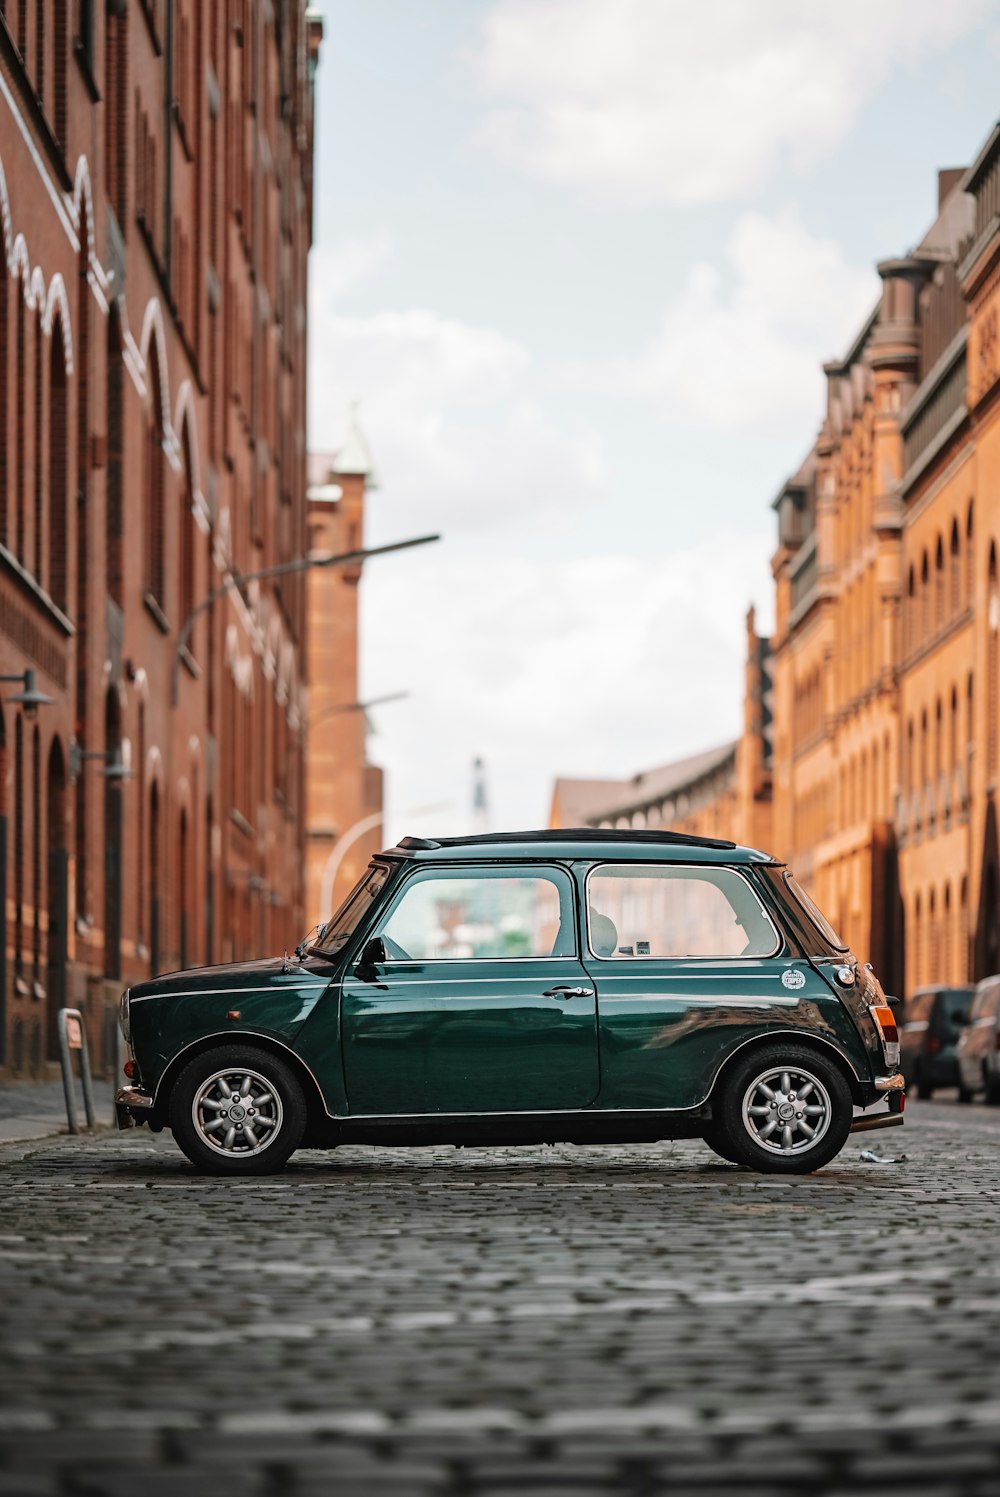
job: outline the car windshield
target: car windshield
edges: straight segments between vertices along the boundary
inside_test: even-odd
[[[319,928],[317,939],[306,938],[307,950],[326,956],[334,956],[345,946],[366,915],[388,879],[389,870],[383,865],[372,865],[331,920]]]

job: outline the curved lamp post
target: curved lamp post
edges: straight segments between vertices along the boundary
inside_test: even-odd
[[[179,629],[172,668],[171,689],[171,705],[176,706],[178,701],[180,665],[196,621],[222,597],[247,583],[309,570],[359,563],[372,557],[428,544],[440,539],[440,533],[432,533],[376,547],[362,548],[339,554],[306,556],[246,573],[231,573],[223,584],[211,591],[191,612]]]

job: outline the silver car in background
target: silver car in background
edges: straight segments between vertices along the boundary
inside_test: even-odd
[[[958,1063],[960,1099],[967,1100],[979,1092],[984,1092],[986,1101],[995,1105],[1000,1104],[1000,974],[983,979],[976,987],[971,1007],[956,1046],[956,1058]]]

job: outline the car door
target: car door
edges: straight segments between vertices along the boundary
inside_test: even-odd
[[[354,963],[344,978],[341,1005],[342,1052],[348,1105],[351,1116],[576,1110],[594,1101],[599,1085],[595,989],[579,957],[575,886],[567,871],[559,866],[496,865],[418,866],[398,889],[371,936],[382,940],[386,959],[375,964]]]
[[[829,1000],[829,988],[808,961],[782,955],[783,942],[751,879],[737,869],[696,864],[626,863],[595,865],[586,875],[587,965],[597,987],[602,1068],[601,1106],[636,1109],[692,1107],[703,1101],[721,1062],[739,1041],[770,1029],[824,1028],[817,1000]]]

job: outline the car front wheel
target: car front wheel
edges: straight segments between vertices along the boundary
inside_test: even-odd
[[[808,1047],[791,1043],[764,1046],[733,1066],[723,1077],[713,1104],[713,1125],[729,1159],[763,1173],[802,1174],[822,1167],[840,1152],[850,1132],[854,1106],[847,1082],[837,1065]]]
[[[249,1046],[225,1046],[206,1051],[191,1061],[180,1074],[171,1093],[168,1118],[176,1143],[199,1170],[218,1175],[260,1175],[280,1171],[303,1138],[307,1117],[306,1103],[297,1079],[287,1065],[268,1053]]]

